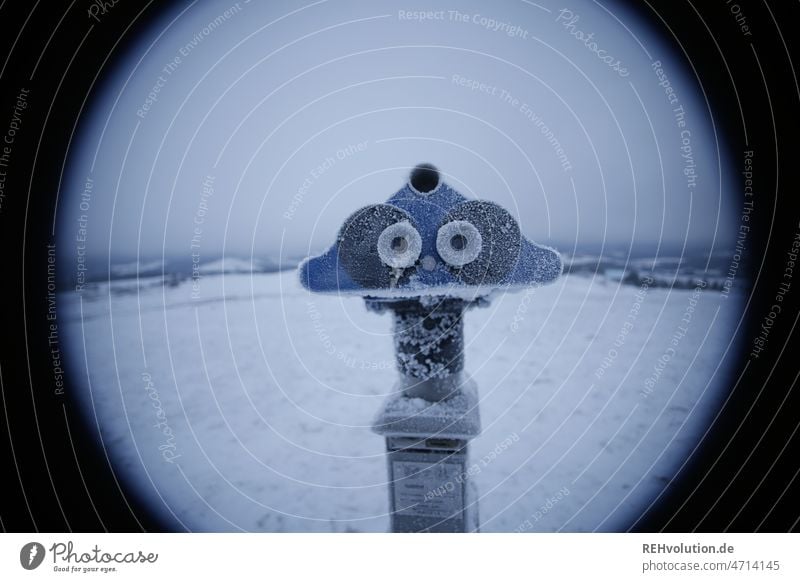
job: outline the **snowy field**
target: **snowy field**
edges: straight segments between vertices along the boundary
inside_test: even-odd
[[[102,284],[87,292],[60,294],[59,314],[71,354],[71,368],[92,425],[97,426],[116,471],[177,528],[198,531],[386,531],[388,499],[383,439],[370,431],[370,424],[396,379],[389,316],[368,313],[360,299],[309,295],[289,273],[204,275],[194,291],[191,279],[170,287],[156,277]],[[482,531],[614,531],[629,528],[666,487],[708,426],[728,388],[722,359],[735,355],[731,342],[741,309],[741,297],[703,289],[674,290],[627,286],[605,279],[569,274],[548,287],[497,297],[488,308],[476,308],[466,313],[466,368],[479,384],[483,434],[472,443]]]

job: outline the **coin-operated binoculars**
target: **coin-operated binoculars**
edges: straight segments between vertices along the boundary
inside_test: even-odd
[[[488,304],[491,294],[552,282],[561,274],[562,264],[558,252],[526,240],[512,215],[494,202],[467,199],[442,181],[437,168],[423,163],[412,171],[409,182],[384,204],[374,204],[358,210],[345,221],[333,246],[325,254],[305,260],[299,267],[300,280],[309,291],[363,296],[370,311],[392,313],[399,382],[374,422],[373,431],[386,437],[393,532],[461,532],[478,531],[477,493],[468,468],[468,442],[481,432],[476,383],[464,373],[463,314],[468,307]]]

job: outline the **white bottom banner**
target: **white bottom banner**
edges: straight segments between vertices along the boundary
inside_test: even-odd
[[[0,580],[195,580],[317,580],[375,581],[468,580],[668,580],[769,581],[800,580],[800,536],[794,534],[344,534],[0,534]]]

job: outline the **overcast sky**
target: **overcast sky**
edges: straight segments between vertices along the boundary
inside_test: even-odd
[[[730,170],[718,151],[707,105],[689,67],[628,12],[609,2],[570,2],[571,15],[551,1],[459,2],[458,15],[450,3],[434,1],[410,3],[330,0],[301,6],[294,2],[199,2],[177,9],[147,35],[113,74],[77,133],[59,207],[60,240],[73,248],[80,215],[86,215],[89,254],[118,257],[202,254],[205,258],[227,254],[264,256],[301,255],[328,247],[344,219],[360,206],[385,200],[404,184],[410,167],[423,160],[438,165],[446,181],[467,196],[495,200],[513,212],[527,237],[563,250],[602,242],[624,248],[658,243],[710,247],[713,240],[730,247],[735,207]],[[81,208],[87,178],[93,185]],[[686,114],[680,121],[673,110],[680,106]],[[425,21],[412,12],[428,11]],[[652,64],[661,61],[661,77]],[[666,85],[675,93],[669,103]]]

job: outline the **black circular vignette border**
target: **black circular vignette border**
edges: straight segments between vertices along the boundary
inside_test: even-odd
[[[44,270],[53,219],[55,197],[69,139],[82,105],[88,110],[104,85],[103,74],[83,105],[98,70],[110,72],[132,46],[138,34],[180,4],[161,2],[120,2],[88,35],[85,7],[68,9],[71,3],[32,3],[0,2],[0,62],[8,60],[0,78],[0,111],[11,111],[20,89],[31,91],[24,128],[15,144],[13,182],[16,195],[5,199],[0,221],[3,254],[2,283],[2,365],[0,369],[3,497],[0,507],[0,531],[181,531],[181,526],[150,514],[143,501],[117,481],[91,427],[69,397],[53,397],[53,378],[49,356],[45,302],[46,278]],[[759,153],[759,206],[775,210],[754,215],[750,254],[755,296],[747,311],[748,328],[740,331],[748,344],[773,301],[785,260],[785,251],[798,228],[797,163],[792,157],[800,120],[800,97],[795,61],[800,11],[798,1],[740,1],[754,32],[752,38],[743,37],[724,2],[656,2],[647,0],[629,5],[685,59],[672,38],[673,33],[690,57],[707,93],[731,160],[738,160],[746,147]],[[800,282],[795,282],[789,305],[771,332],[769,354],[746,364],[747,353],[729,354],[740,361],[731,367],[732,396],[702,447],[683,469],[679,481],[632,527],[636,531],[785,531],[798,529],[799,454],[798,330]],[[69,377],[65,377],[65,395],[71,394]],[[732,98],[734,82],[741,106]],[[69,63],[79,45],[78,61]],[[747,145],[741,127],[747,125]],[[763,255],[763,268],[755,279]]]

